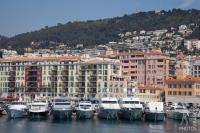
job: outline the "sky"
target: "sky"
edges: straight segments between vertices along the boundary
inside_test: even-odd
[[[54,26],[58,23],[62,23],[64,24],[70,21],[76,21],[93,20],[114,17],[118,16],[122,16],[125,14],[130,14],[141,11],[163,10],[167,10],[175,8],[188,9],[200,9],[200,0],[0,0],[0,35],[4,35],[10,37],[14,36],[18,34],[33,31],[38,30],[46,26]]]

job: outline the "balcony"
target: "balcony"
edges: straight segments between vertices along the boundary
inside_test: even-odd
[[[57,70],[52,70],[51,73],[51,75],[57,75],[58,74]]]
[[[9,77],[8,80],[11,81],[11,82],[16,80],[16,78],[14,77]]]

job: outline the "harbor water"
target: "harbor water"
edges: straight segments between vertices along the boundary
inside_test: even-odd
[[[158,122],[144,121],[136,120],[138,121],[120,120],[106,120],[100,119],[96,117],[92,119],[81,120],[71,119],[73,120],[63,121],[56,121],[51,119],[43,120],[31,120],[27,118],[23,119],[8,119],[6,115],[2,115],[4,116],[0,116],[0,133],[174,133],[181,132],[183,131],[179,131],[177,127],[180,122],[169,119],[167,119],[164,121]],[[186,131],[188,133],[193,132],[195,131]]]

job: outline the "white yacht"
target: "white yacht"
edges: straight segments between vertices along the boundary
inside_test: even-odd
[[[118,119],[118,113],[120,110],[120,106],[119,106],[117,98],[108,97],[105,97],[101,98],[99,105],[99,112],[98,116],[101,118],[108,119]]]
[[[72,104],[69,98],[67,97],[55,97],[52,104],[53,104],[52,110],[52,114],[54,119],[70,119],[72,116]]]
[[[145,110],[145,118],[146,120],[159,121],[163,121],[165,119],[164,106],[163,102],[151,102],[147,103]]]
[[[9,118],[22,118],[27,116],[28,106],[27,108],[26,102],[19,101],[15,101],[13,102],[9,105],[8,106],[6,110]]]
[[[77,118],[87,118],[88,119],[93,117],[94,113],[94,109],[91,102],[89,101],[80,101],[77,108],[76,109]]]
[[[121,98],[119,101],[120,108],[121,108],[119,113],[119,117],[125,119],[135,120],[136,119],[141,119],[143,114],[143,106],[140,101],[139,98],[129,97],[125,98]]]
[[[35,101],[31,103],[30,103],[28,107],[28,112],[30,117],[33,118],[46,118],[48,116],[49,110],[48,103],[43,101]]]
[[[177,120],[181,120],[185,117],[189,117],[190,113],[189,110],[186,109],[186,107],[180,104],[175,104],[173,105],[166,111],[167,117],[173,119]]]

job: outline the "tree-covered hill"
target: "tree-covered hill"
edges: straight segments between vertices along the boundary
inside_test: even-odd
[[[128,31],[141,30],[154,30],[158,29],[174,27],[178,27],[179,25],[186,24],[186,25],[191,23],[200,24],[200,10],[193,9],[189,10],[173,9],[173,10],[157,12],[153,11],[136,13],[129,15],[125,15],[121,17],[118,17],[106,19],[90,21],[80,22],[69,22],[65,24],[57,24],[57,26],[49,27],[47,26],[42,29],[37,31],[24,33],[10,38],[0,40],[0,47],[3,48],[11,47],[14,48],[20,48],[29,47],[32,41],[47,41],[62,42],[70,46],[74,46],[76,44],[80,43],[86,46],[92,46],[98,44],[106,43],[110,41],[116,41],[118,38],[118,34],[124,32]],[[198,27],[192,36],[193,37],[200,38],[200,30]],[[48,47],[48,45],[42,45],[42,47]]]

